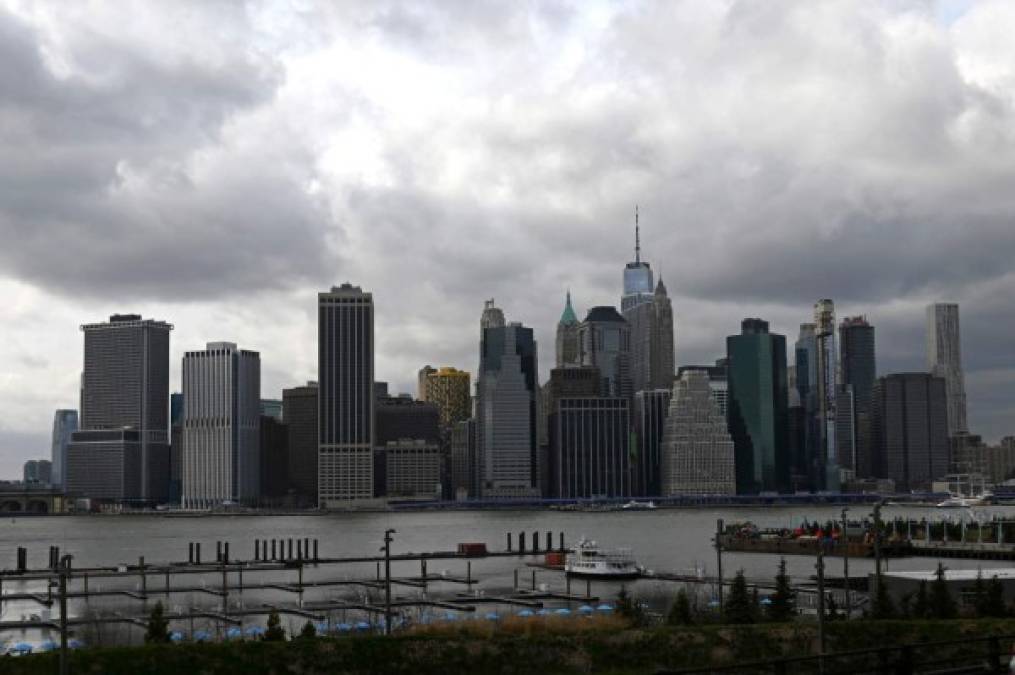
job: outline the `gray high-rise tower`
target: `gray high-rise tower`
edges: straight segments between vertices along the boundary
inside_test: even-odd
[[[54,486],[63,486],[65,478],[65,472],[67,448],[72,438],[72,433],[78,430],[78,410],[57,410],[55,414],[52,434],[51,475],[51,481]]]
[[[653,275],[649,264],[640,259],[640,234],[636,209],[636,234],[635,261],[627,264],[624,273],[624,292],[621,303],[622,314],[630,326],[630,366],[633,392],[655,389],[671,389],[674,377],[674,333],[672,305],[662,280],[653,286]]]
[[[320,508],[331,508],[353,500],[371,499],[374,495],[373,457],[374,435],[374,309],[372,295],[355,286],[346,283],[318,295],[319,324],[318,337],[319,354],[318,371],[319,392],[318,501]]]
[[[183,405],[182,500],[184,508],[209,508],[230,502],[255,504],[260,495],[260,358],[257,352],[238,349],[234,343],[218,342],[208,344],[205,350],[187,352],[184,357],[182,371]]]
[[[113,500],[160,502],[168,498],[169,474],[169,337],[172,325],[161,321],[143,320],[140,315],[113,315],[108,322],[83,325],[84,341],[84,367],[81,379],[80,431],[75,433],[68,449],[66,485],[68,492]]]
[[[853,469],[859,477],[873,477],[873,461],[871,433],[871,405],[873,388],[876,378],[875,329],[864,316],[844,318],[839,327],[841,357],[842,391],[843,395],[851,395],[853,413],[852,426],[854,434],[853,440],[855,451]]]
[[[631,377],[631,354],[630,350],[631,334],[629,323],[611,306],[598,306],[590,309],[585,319],[579,326],[581,361],[582,366],[593,366],[598,367],[602,385],[600,395],[610,397],[630,398],[634,392]]]
[[[951,435],[968,433],[966,396],[961,358],[959,311],[958,303],[938,303],[927,306],[927,358],[928,368],[932,375],[944,378],[946,387],[948,432]]]
[[[838,460],[839,450],[837,443],[837,422],[836,413],[839,393],[838,380],[838,352],[836,346],[836,330],[834,304],[831,299],[823,299],[816,302],[814,308],[816,347],[816,371],[814,377],[818,423],[819,450],[817,456],[820,469],[818,473],[818,489],[830,492],[838,492],[840,488],[840,480]]]
[[[528,496],[538,496],[537,469],[537,414],[539,398],[537,348],[532,329],[515,322],[504,325],[503,313],[488,301],[484,310],[481,328],[480,363],[477,379],[476,427],[477,441],[476,483],[479,495],[486,498]],[[500,318],[488,322],[489,317]]]

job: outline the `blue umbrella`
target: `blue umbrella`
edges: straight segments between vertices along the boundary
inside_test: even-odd
[[[611,605],[607,604],[603,604],[599,605],[596,609],[601,612],[610,612],[614,609]]]
[[[175,643],[183,641],[184,637],[183,633],[178,631],[174,631],[170,633],[170,640]]]
[[[234,639],[242,637],[242,630],[239,628],[234,626],[229,628],[226,633],[226,639]]]
[[[458,615],[454,612],[450,612],[449,610],[444,616],[444,620],[449,621],[454,621],[458,620]]]
[[[583,606],[579,607],[578,611],[584,614],[589,614],[593,612],[594,608],[588,605],[581,605]]]
[[[337,625],[337,630],[341,632],[347,632],[351,631],[353,627],[347,623],[341,623]]]
[[[534,612],[528,609],[524,609],[518,613],[518,616],[521,617],[527,618],[535,616]]]
[[[549,610],[545,608],[541,608],[535,613],[539,616],[547,616],[551,614]]]
[[[37,651],[41,652],[45,652],[54,650],[58,648],[57,643],[52,640],[46,640],[37,647]]]
[[[67,646],[71,649],[77,649],[82,648],[86,645],[82,641],[75,639],[70,639]]]
[[[329,627],[327,623],[323,622],[315,623],[315,629],[318,634],[325,634],[329,632]]]
[[[365,621],[360,621],[355,624],[356,631],[366,631],[371,629],[371,625]]]
[[[31,644],[24,642],[19,642],[14,645],[10,650],[11,652],[21,654],[29,654],[33,651],[33,647]]]
[[[763,605],[772,605],[772,601],[770,597],[765,597],[760,600],[760,604]]]
[[[199,630],[194,633],[193,638],[197,642],[210,640],[210,635],[207,631]]]
[[[485,615],[486,620],[496,621],[500,619],[500,616],[496,613],[494,612],[490,612]]]
[[[247,627],[244,631],[245,635],[249,637],[254,637],[262,635],[266,632],[266,629],[260,626],[252,625]]]
[[[555,614],[562,616],[570,615],[571,613],[570,609],[564,608],[560,608],[555,611]]]

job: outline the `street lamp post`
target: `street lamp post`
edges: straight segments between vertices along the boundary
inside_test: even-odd
[[[60,561],[59,570],[59,591],[60,613],[60,648],[59,669],[60,675],[68,675],[68,634],[67,611],[67,581],[70,571],[72,556],[68,554],[63,556]]]
[[[391,628],[391,578],[390,555],[390,545],[393,539],[391,535],[397,532],[393,529],[386,529],[384,537],[385,569],[385,634],[390,636]]]
[[[847,517],[848,507],[843,507],[841,514],[842,518],[842,532],[841,541],[843,545],[843,562],[844,584],[844,594],[846,609],[846,619],[850,618],[851,608],[850,580],[849,579],[849,542],[847,532]]]

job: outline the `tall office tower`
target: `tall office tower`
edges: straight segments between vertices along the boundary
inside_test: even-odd
[[[727,371],[728,362],[726,358],[716,359],[715,365],[705,366],[687,365],[678,367],[677,379],[685,372],[692,370],[704,371],[708,376],[711,395],[724,419],[728,416],[728,382]]]
[[[652,272],[649,263],[642,261],[640,255],[640,232],[638,220],[638,212],[636,207],[636,234],[635,261],[627,263],[624,271],[623,280],[624,293],[622,297],[621,310],[625,311],[639,304],[652,302],[654,285]]]
[[[170,400],[170,470],[169,503],[180,504],[182,499],[183,425],[183,396],[181,392],[171,393]]]
[[[875,470],[877,477],[894,479],[898,492],[929,488],[933,480],[946,474],[948,469],[947,395],[945,379],[925,373],[898,373],[877,378],[873,392],[873,415],[872,424],[875,447]]]
[[[720,412],[713,398],[708,372],[688,370],[683,372],[674,385],[665,426],[661,450],[661,488],[663,496],[686,495],[730,495],[736,493],[735,451],[733,441],[727,429],[726,419]]]
[[[674,377],[674,333],[672,305],[662,280],[653,286],[653,278],[650,265],[640,259],[640,241],[636,215],[636,260],[626,266],[624,274],[624,292],[621,302],[622,315],[630,327],[630,363],[632,391],[655,389],[671,389]]]
[[[855,461],[852,467],[858,477],[873,477],[873,462],[871,432],[871,414],[872,396],[876,375],[875,329],[863,316],[844,318],[839,327],[842,383],[842,388],[849,388],[852,394]]]
[[[288,440],[288,425],[273,415],[261,414],[259,422],[260,468],[261,483],[260,490],[260,504],[278,505],[284,502],[290,486],[288,471],[289,463]]]
[[[382,474],[380,485],[384,496],[394,499],[438,499],[442,498],[445,469],[444,456],[440,445],[420,439],[399,439],[379,446],[379,456],[383,458],[380,467]]]
[[[319,446],[318,479],[319,507],[324,508],[336,507],[353,500],[373,498],[374,482],[373,470],[374,424],[374,308],[371,294],[346,283],[319,294]]]
[[[556,367],[560,368],[580,365],[580,351],[578,330],[579,323],[572,305],[570,290],[566,295],[566,303],[556,330]]]
[[[288,465],[289,486],[292,490],[295,504],[299,506],[318,505],[318,440],[319,388],[317,382],[309,382],[305,385],[283,390],[283,420],[287,427]]]
[[[168,497],[169,479],[169,334],[173,327],[165,322],[142,319],[140,315],[113,315],[108,322],[83,325],[84,341],[84,366],[81,381],[80,431],[76,432],[68,449],[68,464],[73,453],[81,455],[73,465],[86,472],[107,471],[111,482],[104,487],[99,476],[73,476],[68,468],[67,480],[70,491],[86,496],[98,496],[84,492],[85,488],[100,491],[105,499],[152,502],[162,502]],[[104,453],[104,468],[100,469],[101,462],[90,462],[87,455],[91,449]],[[126,447],[114,448],[109,443],[125,443]],[[124,471],[138,473],[123,478]],[[120,494],[125,485],[131,492]],[[135,433],[121,433],[126,429]]]
[[[430,375],[437,372],[438,370],[429,365],[426,365],[418,371],[417,378],[417,398],[423,401],[427,401],[427,382]]]
[[[741,334],[727,337],[728,376],[729,398],[728,425],[735,447],[736,488],[738,494],[753,494],[761,492],[786,492],[790,485],[789,446],[787,412],[788,399],[785,336],[769,333],[769,324],[761,319],[743,319]]]
[[[959,311],[958,303],[938,303],[927,306],[927,355],[928,369],[932,374],[945,379],[948,399],[947,416],[949,434],[968,433],[966,396],[961,358]]]
[[[584,499],[602,497],[631,497],[630,436],[630,400],[626,398],[598,398],[562,398],[557,401],[555,410],[550,417],[551,444],[549,463],[549,485],[551,497],[567,499]]]
[[[836,459],[841,478],[840,483],[846,480],[852,480],[857,474],[858,457],[855,406],[855,400],[852,385],[840,385],[836,398]]]
[[[234,342],[212,342],[203,350],[187,351],[183,359],[182,382],[184,407],[183,416],[183,449],[182,501],[184,508],[205,509],[229,503],[256,504],[260,491],[260,359],[258,352],[238,349]]]
[[[43,460],[28,460],[23,465],[23,482],[27,485],[44,485],[48,486],[52,484],[52,464],[50,460],[41,459]]]
[[[634,435],[632,439],[633,449],[634,477],[632,483],[633,494],[640,496],[661,496],[661,445],[672,392],[671,388],[635,392],[633,402],[633,421]]]
[[[414,443],[422,441],[428,452],[431,447],[440,449],[443,441],[440,424],[440,411],[435,403],[415,400],[407,394],[396,396],[377,397],[375,405],[375,446],[373,454],[374,468],[374,492],[376,496],[394,496],[386,480],[390,477],[387,468],[388,453],[391,449],[404,441],[411,445],[409,456],[416,456]],[[433,497],[432,483],[425,491],[428,496]]]
[[[480,351],[480,364],[477,380],[477,401],[476,408],[478,455],[479,495],[485,498],[524,496],[538,496],[538,464],[537,421],[539,392],[538,383],[537,346],[532,329],[515,322],[498,326],[496,321],[486,322],[488,315],[499,315],[503,324],[503,315],[498,308],[494,314],[491,301],[485,308]]]
[[[794,359],[797,392],[799,396],[799,404],[802,409],[803,418],[800,422],[799,437],[799,444],[791,470],[796,486],[810,490],[819,489],[823,482],[823,463],[821,459],[821,440],[819,431],[816,378],[817,374],[817,348],[816,325],[812,323],[800,324],[798,339],[795,344]]]
[[[442,367],[438,369],[430,369],[422,383],[423,389],[421,400],[436,405],[439,411],[441,429],[443,438],[447,439],[454,425],[459,422],[468,419],[471,415],[471,396],[470,373],[451,367]]]
[[[592,307],[579,328],[581,359],[582,365],[598,367],[600,375],[600,396],[630,398],[634,392],[631,378],[630,363],[630,328],[627,322],[612,306]]]
[[[454,500],[461,501],[476,496],[476,473],[474,469],[475,465],[476,445],[476,424],[475,419],[468,419],[458,422],[453,426],[450,445],[450,492]]]
[[[78,430],[78,411],[62,409],[55,412],[53,425],[51,445],[52,484],[56,487],[62,487],[64,483],[67,447],[71,441],[72,433]]]
[[[818,462],[820,466],[817,477],[819,481],[818,489],[830,492],[838,492],[840,488],[838,457],[839,450],[836,438],[836,409],[838,390],[838,351],[836,345],[836,328],[833,300],[823,299],[815,303],[814,310],[816,345],[817,349],[815,378],[816,410],[818,419],[819,447]]]

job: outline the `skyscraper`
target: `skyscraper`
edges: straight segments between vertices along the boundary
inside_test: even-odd
[[[427,400],[426,395],[427,380],[430,375],[438,371],[430,365],[426,365],[418,371],[417,378],[417,398],[420,400]]]
[[[182,374],[183,404],[182,503],[185,508],[209,508],[228,503],[255,504],[260,496],[260,360],[258,352],[239,349],[234,342],[212,342],[204,350],[188,351],[184,356]]]
[[[823,483],[824,463],[821,458],[822,454],[818,407],[817,386],[817,348],[816,327],[815,323],[802,323],[799,328],[799,334],[795,346],[794,360],[797,392],[799,396],[799,411],[795,411],[796,421],[795,435],[792,439],[795,451],[791,470],[796,486],[804,486],[812,490],[819,489]]]
[[[841,360],[842,388],[851,391],[853,410],[852,423],[855,452],[855,464],[851,467],[858,477],[873,477],[873,465],[871,433],[871,403],[876,374],[875,330],[863,316],[844,318],[839,327]]]
[[[788,449],[786,344],[784,335],[770,334],[768,323],[760,319],[743,319],[741,334],[727,337],[729,403],[728,418],[729,430],[735,445],[736,488],[738,494],[755,494],[759,492],[784,492],[789,489],[790,479]]]
[[[42,460],[28,460],[23,465],[23,482],[27,485],[45,485],[47,486],[52,484],[52,464],[50,460],[40,459]]]
[[[319,388],[317,382],[309,382],[305,385],[283,390],[283,420],[287,428],[288,466],[289,485],[293,491],[296,503],[301,506],[318,505],[318,442]]]
[[[640,496],[658,496],[662,495],[661,476],[661,446],[672,393],[672,389],[655,389],[635,392],[633,400],[633,423],[634,435],[632,439],[633,468],[634,477],[632,488],[633,494]]]
[[[820,469],[817,477],[819,481],[818,489],[836,493],[840,488],[840,480],[838,460],[839,449],[836,438],[836,417],[837,397],[839,392],[838,381],[838,351],[836,347],[836,328],[833,300],[823,299],[815,303],[814,310],[816,345],[817,349],[815,378],[816,408],[818,418],[819,448],[818,460]]]
[[[374,311],[372,295],[355,286],[346,283],[318,295],[319,321],[318,340],[319,420],[318,496],[320,508],[336,507],[353,500],[373,498],[374,396]]]
[[[687,369],[674,384],[661,447],[661,492],[663,496],[736,494],[735,454],[734,444],[728,431],[725,416],[721,414],[712,395],[708,372]]]
[[[947,397],[945,379],[925,373],[900,373],[878,377],[873,392],[873,434],[875,445],[875,471],[878,477],[895,479],[897,491],[929,488],[932,481],[948,473],[949,441],[947,430]]]
[[[81,454],[74,466],[87,472],[99,471],[100,464],[88,462],[88,450],[100,448],[94,444],[129,443],[130,449],[107,448],[109,461],[104,470],[117,474],[138,472],[121,480],[117,478],[101,490],[106,499],[161,502],[168,498],[169,478],[169,338],[172,325],[159,321],[142,319],[140,315],[113,315],[108,322],[83,325],[84,341],[84,365],[81,382],[80,431],[75,433],[67,455]],[[75,477],[68,468],[68,488],[75,493],[91,496],[83,491],[86,485],[93,488],[102,482],[99,477],[85,477],[75,486]],[[117,489],[127,485],[131,493],[119,495]],[[117,431],[116,435],[101,433],[90,437],[89,432]],[[112,466],[121,461],[128,461],[126,466]],[[133,460],[135,444],[139,456]],[[124,434],[123,429],[137,432]]]
[[[927,361],[929,371],[934,375],[944,378],[946,384],[948,433],[953,435],[968,432],[966,398],[961,357],[959,306],[953,303],[937,303],[927,306]]]
[[[503,312],[487,301],[481,322],[480,366],[477,378],[477,401],[478,489],[481,497],[538,496],[537,471],[537,406],[539,398],[537,348],[532,329],[517,323],[504,324]]]
[[[469,372],[450,367],[442,367],[438,369],[430,369],[425,378],[421,379],[422,392],[421,400],[435,404],[439,411],[443,439],[448,439],[452,428],[457,423],[471,417],[471,389]],[[420,370],[421,378],[424,371]]]
[[[67,447],[71,441],[72,433],[78,430],[78,410],[57,410],[55,413],[52,433],[51,470],[52,484],[56,487],[62,487],[64,483]]]
[[[715,365],[687,365],[679,367],[677,373],[678,378],[686,372],[692,370],[704,371],[708,375],[711,394],[721,415],[726,419],[728,411],[728,362],[726,358],[716,359]]]
[[[630,399],[597,397],[593,398],[562,398],[557,400],[555,409],[550,418],[551,445],[548,482],[551,496],[566,499],[585,499],[603,497],[627,497],[631,495],[630,438]]]
[[[674,331],[672,305],[661,278],[653,288],[653,275],[649,264],[640,259],[640,237],[636,212],[636,233],[635,262],[628,263],[624,272],[624,292],[621,303],[622,314],[630,327],[630,363],[632,392],[653,389],[671,389],[674,376]]]
[[[579,323],[572,305],[570,290],[566,295],[566,303],[556,330],[556,364],[557,368],[580,366]]]
[[[607,306],[599,306],[590,309],[585,319],[579,326],[579,333],[582,365],[598,367],[601,379],[601,396],[631,398],[633,391],[630,368],[630,326],[614,307]]]

